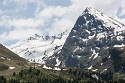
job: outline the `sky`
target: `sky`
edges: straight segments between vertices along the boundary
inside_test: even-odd
[[[125,0],[0,0],[0,43],[2,43],[4,45],[9,46],[16,43],[16,42],[24,40],[34,35],[34,34],[45,35],[55,35],[60,33],[68,29],[71,30],[75,23],[79,15],[81,15],[83,11],[84,11],[86,7],[92,7],[98,10],[111,17],[116,19],[125,24]]]

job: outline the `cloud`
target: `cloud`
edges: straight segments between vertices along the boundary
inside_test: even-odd
[[[68,10],[68,8],[67,7],[55,6],[57,7],[51,6],[49,6],[43,10],[39,13],[38,14],[39,17],[46,18],[50,19],[51,18],[54,16],[57,17],[61,17],[66,14],[66,13]]]
[[[123,17],[123,15],[125,19],[125,4],[122,4],[119,9],[118,15],[119,17]],[[125,3],[125,0],[122,0],[122,3]]]
[[[43,24],[42,20],[31,18],[23,19],[19,18],[21,19],[17,19],[9,20],[9,24],[8,22],[9,26],[17,27],[16,28],[16,29],[19,28],[19,29],[22,28],[32,28],[30,27],[36,28],[42,25]]]
[[[121,16],[125,15],[125,7],[123,8],[122,9],[120,15]]]
[[[41,34],[40,30],[31,28],[27,28],[29,29],[17,29],[13,31],[11,31],[5,36],[8,38],[10,38],[10,40],[23,40],[25,36],[25,38],[30,38],[28,37],[33,36],[35,32],[36,33],[37,33]],[[27,36],[27,34],[28,34],[28,35]],[[9,35],[9,36],[8,37],[8,35]],[[29,35],[30,35],[31,36],[29,36]]]
[[[61,19],[57,20],[53,23],[49,32],[51,33],[49,34],[60,33],[62,32],[60,31],[65,31],[65,29],[71,29],[74,25],[79,15],[83,12],[86,7],[92,7],[99,10],[99,11],[103,12],[107,15],[112,17],[115,18],[117,17],[116,14],[120,5],[121,5],[121,2],[118,0],[105,0],[105,2],[102,0],[97,0],[99,1],[95,0],[90,1],[92,0],[71,0],[72,3],[73,4],[68,7],[67,8],[67,12],[65,12],[65,14]]]
[[[0,35],[0,39],[2,43],[5,43],[3,42],[8,43],[7,41],[11,41],[9,42],[16,40],[22,41],[23,40],[28,38],[35,35],[33,34],[35,33],[39,33],[37,34],[43,35],[39,29],[27,28],[29,29],[18,29],[8,32],[10,33],[5,32]]]
[[[41,11],[40,11],[35,14],[35,10],[34,12],[35,16],[33,17],[28,18],[24,17],[13,17],[5,15],[3,15],[0,19],[1,23],[0,24],[1,26],[5,26],[5,28],[15,27],[16,28],[29,28],[33,27],[33,28],[37,27],[41,27],[45,25],[45,23],[47,23],[50,19],[50,21],[54,19],[56,19],[62,17],[66,14],[67,10],[67,9],[68,8],[59,6],[55,7],[51,7],[49,6],[47,7]]]
[[[0,26],[5,27],[6,28],[10,26],[8,26],[9,18],[11,17],[4,15],[2,15],[0,19]]]
[[[4,14],[4,11],[0,9],[0,15]]]
[[[59,20],[60,19],[56,20],[48,31],[50,35],[53,35],[61,33],[67,30],[68,29],[69,30],[73,27],[74,23],[75,22],[71,22],[73,21],[69,19],[63,19]]]
[[[102,0],[97,0],[99,1],[95,0],[81,0],[83,1],[79,0],[72,0],[72,2],[75,8],[77,8],[80,13],[81,10],[82,12],[84,8],[85,9],[87,7],[92,7],[99,10],[100,11],[110,16],[114,17],[115,16],[118,9],[121,4],[121,1],[117,0],[104,0],[106,1]]]
[[[4,8],[12,13],[16,13],[21,14],[19,13],[26,11],[24,10],[28,10],[26,9],[30,10],[35,6],[30,7],[28,6],[33,5],[35,5],[36,10],[34,12],[38,13],[37,12],[41,10],[39,9],[46,7],[45,3],[44,5],[44,0],[3,0],[3,4]],[[31,8],[29,9],[27,8]]]
[[[22,7],[30,3],[43,4],[43,0],[36,0],[38,1],[34,0],[3,0],[3,5],[5,5],[5,6],[13,3],[14,4],[19,6]]]
[[[39,34],[43,35],[47,34],[54,35],[62,32],[68,29],[70,30],[74,25],[79,15],[83,12],[86,7],[92,7],[99,10],[107,15],[119,20],[123,22],[125,22],[124,19],[119,19],[116,14],[118,11],[119,7],[123,8],[120,15],[124,15],[125,11],[124,10],[125,7],[123,2],[125,1],[125,0],[120,0],[122,1],[116,0],[94,0],[70,0],[71,4],[65,6],[61,5],[56,6],[44,3],[46,1],[44,0],[5,0],[3,2],[4,7],[7,7],[11,4],[15,5],[15,9],[13,9],[10,11],[8,9],[5,9],[8,12],[5,14],[3,16],[1,11],[4,9],[1,9],[0,8],[0,13],[2,16],[0,18],[0,27],[9,28],[13,28],[15,29],[8,31],[10,32],[2,31],[4,32],[0,34],[0,39],[2,39],[2,43],[5,44],[4,42],[16,40],[23,40],[27,38],[36,33]],[[36,10],[33,10],[32,16],[28,16],[28,17],[23,15],[26,11],[31,9],[33,8]],[[34,6],[30,5],[32,4],[36,5]],[[17,35],[18,33],[18,37]],[[8,13],[9,12],[9,15]]]
[[[69,6],[71,4],[70,0],[44,0],[44,3],[50,6]]]

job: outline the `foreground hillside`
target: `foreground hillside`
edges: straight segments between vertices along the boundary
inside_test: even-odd
[[[16,71],[20,71],[21,69],[26,68],[26,66],[30,65],[27,63],[29,62],[24,59],[20,57],[16,54],[12,52],[4,46],[1,44],[0,45],[0,75],[7,75],[12,74],[12,72]]]

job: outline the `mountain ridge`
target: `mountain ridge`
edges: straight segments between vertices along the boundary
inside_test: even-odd
[[[63,45],[63,42],[64,44],[66,38],[67,38],[69,31],[67,30],[59,34],[52,36],[47,35],[45,36],[41,36],[37,34],[33,35],[35,36],[30,37],[25,40],[10,47],[10,51],[11,50],[17,54],[18,54],[22,57],[23,57],[32,62],[34,62],[44,64],[46,59],[51,56],[56,52],[59,52]]]

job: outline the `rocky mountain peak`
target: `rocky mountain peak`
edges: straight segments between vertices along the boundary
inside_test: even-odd
[[[125,35],[124,33],[125,29],[122,23],[119,22],[110,17],[107,16],[101,12],[93,8],[89,7],[87,7],[84,12],[80,15],[70,33],[64,44],[62,49],[60,53],[59,54],[55,54],[54,56],[58,56],[61,63],[60,66],[73,67],[82,68],[93,69],[94,72],[94,69],[99,71],[107,71],[108,69],[112,69],[113,66],[111,58],[111,55],[109,51],[111,48],[125,46]],[[95,68],[97,67],[97,65],[99,65],[98,67],[100,68],[96,69]],[[104,65],[105,63],[105,66],[102,66],[102,64]],[[49,63],[51,64],[51,60]],[[106,62],[105,60],[106,58]],[[109,65],[111,66],[108,66]]]

